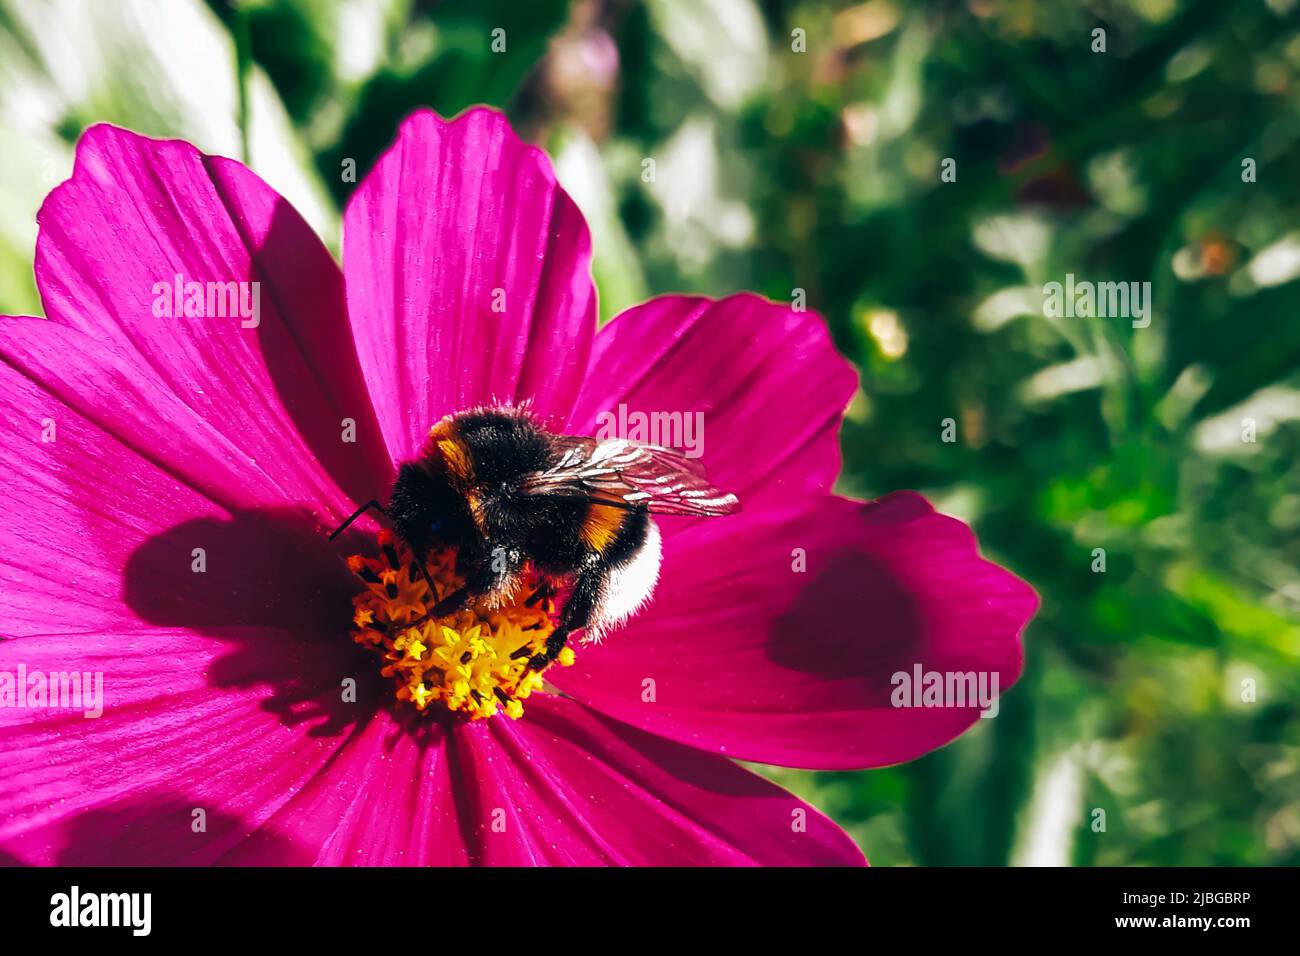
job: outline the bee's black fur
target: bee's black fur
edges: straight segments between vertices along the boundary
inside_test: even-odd
[[[455,494],[447,483],[431,476],[421,467],[413,463],[405,463],[400,468],[393,487],[387,511],[397,533],[419,557],[423,558],[438,540],[457,540],[468,534],[473,524],[463,498]]]
[[[471,452],[477,480],[481,485],[504,487],[519,481],[529,473],[549,467],[556,457],[548,440],[548,434],[527,415],[494,409],[469,411],[456,416],[456,430]]]

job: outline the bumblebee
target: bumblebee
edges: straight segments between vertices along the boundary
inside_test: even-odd
[[[717,516],[739,511],[738,499],[711,486],[700,463],[668,447],[629,441],[554,434],[543,428],[524,408],[481,408],[446,416],[432,428],[418,458],[400,465],[386,508],[376,500],[363,505],[329,536],[332,540],[369,508],[386,515],[425,575],[424,559],[433,548],[454,548],[465,586],[436,603],[427,617],[451,614],[472,600],[498,601],[513,591],[525,569],[531,568],[542,580],[550,598],[566,585],[570,589],[545,650],[530,657],[529,669],[540,670],[553,662],[574,632],[584,629],[593,641],[643,607],[655,589],[661,562],[661,537],[652,515]]]

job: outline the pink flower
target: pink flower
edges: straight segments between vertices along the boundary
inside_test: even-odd
[[[448,124],[429,112],[414,114],[346,207],[342,270],[289,204],[241,164],[103,125],[86,131],[73,174],[42,207],[35,269],[48,318],[0,319],[0,423],[6,517],[0,524],[0,674],[13,675],[0,717],[0,859],[34,863],[619,864],[834,864],[863,862],[857,847],[828,818],[731,759],[807,768],[869,768],[911,759],[956,737],[977,720],[980,707],[893,707],[891,675],[901,671],[981,672],[1008,688],[1021,670],[1020,632],[1037,605],[1031,588],[978,556],[972,532],[909,492],[862,504],[829,493],[838,470],[837,427],[856,382],[816,316],[746,294],[718,300],[668,295],[627,311],[597,333],[587,226],[539,151],[521,144],[499,113],[475,108]],[[527,401],[555,431],[595,435],[602,412],[702,411],[710,479],[745,503],[739,516],[662,520],[665,563],[653,603],[599,645],[578,645],[575,665],[546,672],[563,694],[534,693],[522,718],[467,720],[397,702],[370,655],[349,639],[356,582],[326,533],[360,502],[385,495],[395,463],[413,457],[432,423],[469,405]],[[41,703],[33,687],[67,673],[102,674],[102,717]],[[252,283],[242,305],[186,318],[175,283]]]

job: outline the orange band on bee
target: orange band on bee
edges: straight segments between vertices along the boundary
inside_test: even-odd
[[[478,496],[473,493],[475,481],[473,462],[470,451],[456,428],[454,420],[449,416],[436,424],[429,432],[429,442],[437,451],[448,481],[463,493],[471,515],[478,526],[482,527]]]
[[[582,525],[581,538],[588,546],[599,553],[603,553],[616,537],[627,515],[626,510],[606,505],[592,504]]]
[[[474,470],[469,450],[458,432],[452,419],[448,417],[443,419],[430,429],[429,436],[430,444],[436,448],[446,470],[447,477],[457,486],[462,489],[469,489],[474,483]]]

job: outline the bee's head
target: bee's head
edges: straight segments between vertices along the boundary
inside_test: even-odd
[[[477,537],[478,531],[472,510],[472,499],[464,487],[452,481],[439,461],[430,456],[404,465],[400,469],[392,490],[388,511],[398,535],[420,555],[435,547],[460,547]]]
[[[441,544],[447,543],[447,536],[451,523],[447,515],[441,514],[435,514],[428,517],[427,532],[432,543]]]

